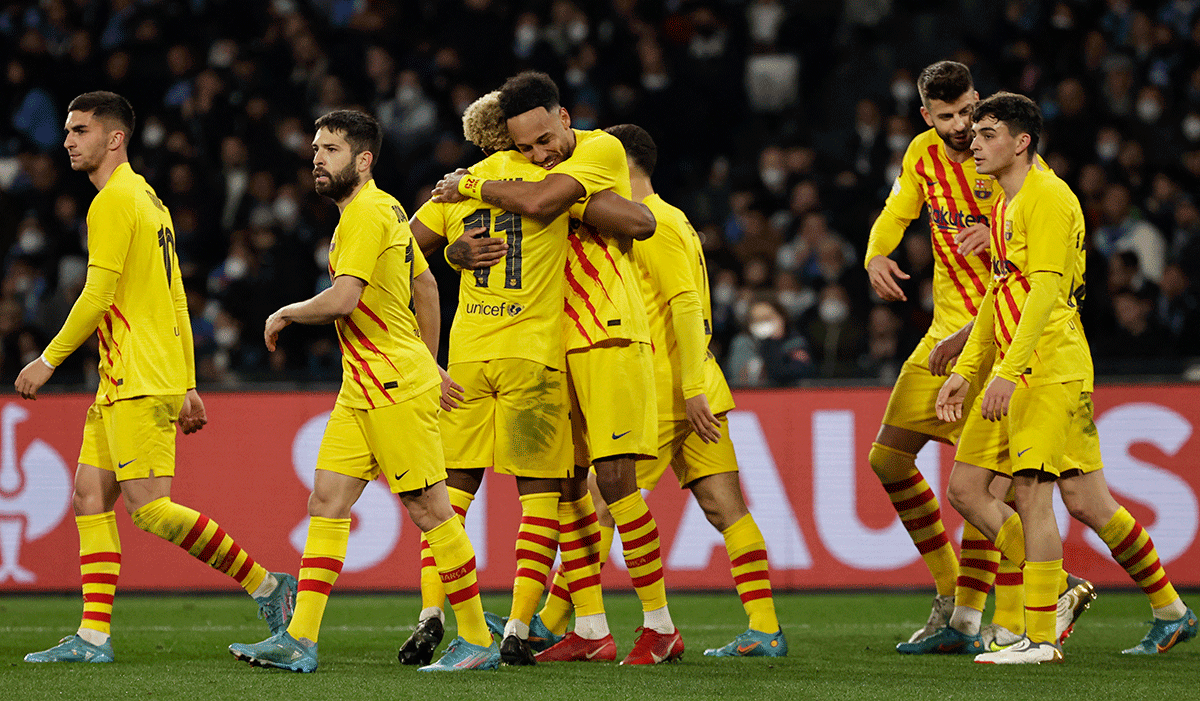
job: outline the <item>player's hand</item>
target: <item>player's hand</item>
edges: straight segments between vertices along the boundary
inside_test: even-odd
[[[970,383],[963,376],[956,373],[951,373],[940,390],[936,401],[935,410],[937,416],[941,421],[953,423],[962,419],[963,407]]]
[[[267,318],[264,330],[264,341],[267,348],[271,352],[275,351],[278,338],[280,331],[292,322],[283,316],[284,309],[281,308]]]
[[[464,392],[463,387],[455,382],[444,369],[439,366],[439,371],[441,378],[441,390],[440,403],[442,410],[449,411],[459,407],[458,402],[464,400]]]
[[[932,376],[944,376],[949,372],[949,368],[952,363],[961,353],[969,337],[971,325],[969,325],[951,334],[937,343],[929,355],[928,366]]]
[[[508,244],[504,238],[495,238],[487,235],[487,229],[481,227],[467,231],[446,249],[446,257],[449,262],[458,268],[470,270],[480,269],[493,266],[505,259],[508,249]]]
[[[907,301],[906,296],[894,278],[906,280],[911,277],[902,271],[896,262],[884,255],[877,255],[868,262],[867,269],[871,286],[879,297],[885,301]]]
[[[184,402],[178,420],[180,428],[185,435],[197,432],[203,428],[208,422],[205,407],[196,389],[189,389],[185,395]]]
[[[697,434],[706,443],[718,443],[721,437],[720,424],[717,418],[712,412],[705,394],[701,393],[685,400],[686,413],[688,418]]]
[[[1015,382],[995,376],[989,384],[984,394],[982,404],[982,414],[984,418],[993,421],[998,421],[1003,417],[1008,415],[1010,402],[1016,386]]]
[[[19,374],[14,384],[16,391],[25,399],[36,400],[36,395],[38,391],[52,376],[54,369],[50,367],[39,357],[26,365]]]
[[[964,256],[972,254],[983,256],[988,253],[990,245],[990,229],[986,224],[977,223],[959,231],[956,235],[954,240],[958,247],[957,252]]]
[[[466,201],[467,197],[459,192],[458,185],[463,176],[469,173],[468,169],[460,168],[452,173],[446,174],[436,185],[431,192],[433,202],[452,203]]]

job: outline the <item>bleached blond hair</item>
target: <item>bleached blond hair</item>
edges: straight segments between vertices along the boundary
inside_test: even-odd
[[[514,143],[508,131],[505,118],[499,100],[499,91],[493,91],[482,96],[469,105],[465,110],[462,117],[464,138],[489,153],[505,150],[513,147]]]

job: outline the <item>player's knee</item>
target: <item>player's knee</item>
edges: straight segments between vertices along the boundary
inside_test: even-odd
[[[965,515],[971,511],[972,504],[978,499],[979,495],[972,485],[963,480],[956,480],[952,476],[947,486],[946,497],[951,506],[958,512]]]
[[[316,517],[338,519],[349,518],[353,503],[343,503],[344,500],[314,490],[310,495],[308,502],[308,513],[310,517]]]
[[[873,470],[883,484],[889,484],[907,478],[915,468],[915,455],[894,449],[876,442],[872,446],[867,459]]]

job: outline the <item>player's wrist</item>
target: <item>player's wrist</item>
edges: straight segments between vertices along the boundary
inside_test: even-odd
[[[469,198],[482,201],[481,191],[483,184],[487,181],[482,178],[472,175],[465,175],[459,180],[457,188],[459,193]]]
[[[51,370],[55,370],[57,366],[53,364],[47,359],[44,354],[39,356],[39,360],[48,368]]]

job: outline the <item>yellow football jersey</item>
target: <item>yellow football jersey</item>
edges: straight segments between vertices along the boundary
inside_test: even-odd
[[[634,243],[633,254],[641,275],[642,289],[654,352],[654,365],[659,416],[676,420],[687,420],[680,348],[673,324],[669,301],[681,293],[693,291],[698,294],[702,308],[704,332],[703,389],[713,413],[719,413],[734,408],[734,402],[727,383],[714,356],[706,347],[712,332],[712,311],[706,265],[699,237],[683,212],[654,194],[643,200],[659,222],[654,235],[648,239]]]
[[[436,364],[420,335],[415,316],[412,289],[413,279],[426,265],[411,233],[406,214],[395,198],[379,189],[371,179],[344,209],[331,241],[329,263],[331,280],[341,275],[353,276],[367,282],[355,311],[335,323],[343,358],[343,380],[337,402],[351,408],[364,409],[390,405],[412,398],[440,382]]]
[[[565,369],[562,327],[564,278],[563,273],[567,252],[568,213],[564,213],[549,223],[524,217],[473,199],[457,203],[426,202],[414,215],[417,220],[452,243],[468,229],[486,227],[492,237],[507,238],[508,251],[504,260],[491,268],[461,271],[457,312],[450,332],[449,363],[521,357],[556,369]],[[494,154],[471,167],[471,173],[487,180],[541,181],[549,173],[513,150]]]
[[[98,328],[100,355],[97,400],[105,403],[145,395],[178,395],[195,386],[192,348],[181,343],[180,326],[190,324],[185,303],[180,304],[184,295],[170,214],[149,184],[126,163],[120,164],[92,202],[87,215],[89,264],[120,274],[113,300]]]
[[[1027,276],[1037,272],[1051,272],[1059,275],[1057,299],[1049,319],[1019,380],[1019,387],[1084,380],[1084,391],[1092,391],[1093,367],[1089,348],[1080,319],[1078,306],[1085,293],[1084,218],[1079,201],[1067,184],[1049,169],[1036,165],[1030,171],[1016,196],[1008,202],[1001,191],[992,228],[994,315],[994,337],[999,356],[995,366],[999,368],[1013,340],[1030,287]]]
[[[987,288],[986,283],[991,265],[990,257],[957,254],[954,238],[959,231],[977,223],[990,224],[996,195],[1001,190],[993,177],[976,173],[973,158],[959,164],[948,157],[942,140],[933,128],[913,138],[904,156],[901,170],[886,201],[883,212],[872,227],[866,258],[867,263],[877,255],[888,255],[899,245],[908,223],[920,216],[922,205],[928,204],[934,260],[934,317],[928,333],[941,339],[959,329],[974,318]]]
[[[623,339],[638,342],[649,342],[650,338],[638,273],[632,260],[632,240],[602,236],[581,220],[587,203],[585,198],[570,209],[569,247],[565,269],[566,280],[564,325],[567,351],[578,350],[609,339]],[[576,147],[571,157],[554,167],[551,172],[570,175],[584,186],[587,197],[604,190],[612,190],[626,198],[631,197],[628,166],[623,146],[617,138],[601,130],[576,132]]]

